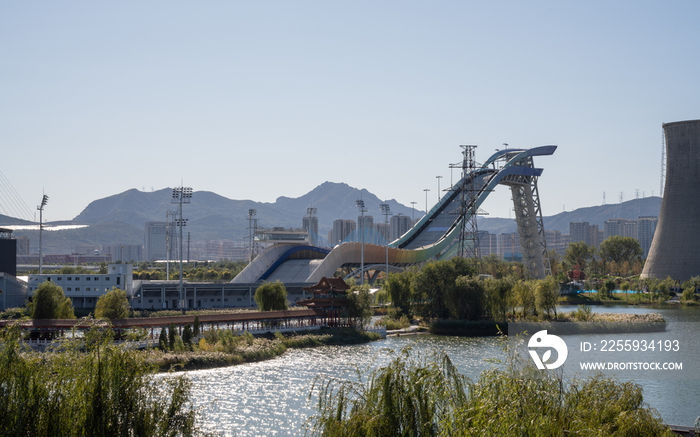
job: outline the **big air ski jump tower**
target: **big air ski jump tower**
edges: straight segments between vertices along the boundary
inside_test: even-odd
[[[666,148],[666,176],[662,202],[657,226],[651,246],[641,277],[663,279],[669,276],[676,280],[684,281],[700,274],[700,190],[700,120],[691,120],[663,124]]]
[[[307,245],[275,245],[268,248],[231,281],[235,283],[254,283],[279,280],[286,283],[317,283],[324,277],[332,277],[339,268],[356,269],[350,276],[358,276],[374,271],[371,282],[380,271],[384,271],[387,264],[394,269],[399,269],[433,260],[446,260],[463,252],[464,239],[459,237],[465,220],[469,220],[497,185],[507,185],[511,190],[524,264],[531,278],[542,279],[551,273],[547,252],[537,182],[544,169],[535,167],[533,158],[537,156],[548,156],[554,153],[558,146],[543,146],[530,149],[505,149],[496,152],[482,165],[468,172],[406,233],[386,246],[357,241],[341,243],[331,250]],[[464,205],[464,194],[466,190],[470,190],[469,205]],[[309,253],[309,259],[304,264],[300,258],[303,253]],[[358,271],[364,265],[364,271]]]

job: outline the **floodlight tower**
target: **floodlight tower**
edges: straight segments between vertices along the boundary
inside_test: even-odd
[[[426,188],[426,189],[422,190],[426,193],[426,216],[428,213],[428,192],[431,190]]]
[[[251,208],[248,212],[248,216],[249,226],[248,225],[249,233],[249,264],[252,263],[253,257],[254,224],[257,223],[257,219],[255,217],[257,213],[256,209]]]
[[[361,214],[362,219],[361,230],[361,285],[364,285],[364,212],[367,212],[364,201],[361,199],[356,200],[356,204]]]
[[[412,206],[412,221],[411,226],[413,226],[413,224],[415,221],[415,204],[416,206],[417,202],[413,201],[411,202],[410,202]]]
[[[385,203],[380,204],[380,208],[385,216],[385,220],[387,232],[389,235],[389,216],[392,215],[390,209],[390,205],[385,202]],[[388,256],[389,238],[387,238],[386,244],[385,249],[386,247],[386,277],[385,282],[389,275]]]
[[[437,182],[438,191],[437,192],[437,200],[439,201],[441,197],[440,192],[441,194],[440,187],[440,179],[444,178],[442,177],[444,176],[436,176]]]
[[[192,195],[192,187],[182,187],[173,188],[171,203],[175,204],[179,204],[179,218],[175,220],[175,224],[179,227],[179,255],[180,261],[179,284],[179,294],[180,304],[183,314],[186,314],[185,305],[185,297],[183,293],[183,249],[182,245],[183,239],[183,227],[186,225],[187,219],[183,219],[182,207],[183,203],[190,203]]]
[[[40,213],[40,224],[39,233],[40,237],[39,252],[39,274],[42,274],[43,270],[42,242],[43,222],[43,209],[46,204],[48,200],[48,196],[44,194],[42,198],[41,205],[36,207]]]

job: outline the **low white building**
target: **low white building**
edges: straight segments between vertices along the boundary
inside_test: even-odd
[[[52,282],[61,287],[66,297],[70,298],[74,308],[95,308],[98,298],[115,287],[126,291],[127,297],[131,298],[133,291],[133,266],[129,264],[108,264],[108,274],[65,274],[57,273],[28,275],[28,296],[31,297],[41,283],[48,281]]]

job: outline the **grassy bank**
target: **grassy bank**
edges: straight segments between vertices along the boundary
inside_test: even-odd
[[[212,368],[266,360],[282,355],[287,349],[314,347],[329,345],[341,345],[360,344],[381,339],[377,333],[360,332],[352,329],[323,329],[318,331],[298,333],[287,335],[277,332],[273,335],[255,337],[249,334],[237,335],[229,330],[211,331],[206,333],[190,348],[186,347],[178,351],[164,351],[157,349],[153,349],[143,352],[146,362],[157,366],[161,371],[176,370],[192,370]]]

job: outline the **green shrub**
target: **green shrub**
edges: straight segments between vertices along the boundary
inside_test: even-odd
[[[589,321],[592,317],[592,308],[587,305],[579,305],[576,311],[572,311],[572,315],[575,320],[582,321]]]

